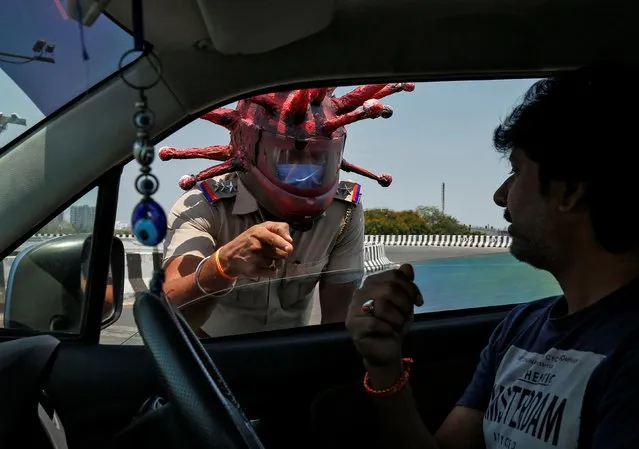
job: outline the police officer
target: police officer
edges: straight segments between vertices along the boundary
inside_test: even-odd
[[[413,91],[414,84],[399,83],[362,86],[341,97],[332,96],[334,88],[305,89],[267,94],[239,101],[236,109],[219,108],[201,117],[230,130],[231,145],[186,149],[162,148],[159,153],[162,160],[197,157],[225,161],[196,175],[183,176],[179,185],[187,191],[174,205],[168,216],[168,232],[164,244],[165,292],[170,302],[181,309],[189,324],[203,336],[218,336],[308,325],[315,291],[318,286],[321,323],[343,321],[351,298],[363,276],[364,218],[360,185],[350,181],[339,181],[339,168],[375,179],[383,186],[391,185],[391,175],[378,176],[343,160],[347,124],[367,118],[390,117],[393,110],[379,102],[380,98],[402,90]]]

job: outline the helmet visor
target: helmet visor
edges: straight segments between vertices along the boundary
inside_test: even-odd
[[[257,167],[272,183],[289,192],[300,196],[311,196],[324,193],[332,187],[338,178],[344,147],[344,137],[333,139],[320,137],[301,140],[272,134],[262,130],[258,144],[257,153]]]

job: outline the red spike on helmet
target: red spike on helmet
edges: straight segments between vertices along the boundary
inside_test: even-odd
[[[375,180],[384,187],[389,186],[393,179],[389,174],[376,175],[342,159],[346,134],[345,125],[365,119],[392,116],[392,109],[382,104],[379,99],[400,91],[414,91],[414,83],[393,83],[361,86],[339,98],[332,95],[335,88],[315,88],[265,94],[239,101],[236,109],[220,108],[203,115],[203,119],[227,128],[231,135],[231,144],[197,148],[180,149],[164,147],[158,152],[161,160],[196,158],[205,158],[224,162],[196,174],[182,177],[179,183],[181,188],[188,190],[200,181],[231,172],[237,172],[242,182],[261,206],[280,219],[293,223],[308,221],[322,214],[332,202],[339,180],[339,170],[357,173]]]

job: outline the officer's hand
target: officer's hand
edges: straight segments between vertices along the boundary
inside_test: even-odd
[[[414,273],[411,264],[404,264],[399,269],[387,271],[373,275],[367,278],[362,286],[356,293],[350,305],[346,321],[346,326],[357,349],[364,359],[366,365],[378,367],[397,365],[401,359],[401,349],[403,337],[409,329],[413,319],[413,310],[415,305],[423,306],[423,299],[418,288],[414,283]],[[362,311],[362,305],[373,299],[373,309],[368,312]]]
[[[241,275],[252,277],[271,277],[275,275],[276,270],[282,266],[283,262],[293,251],[292,240],[287,223],[277,222],[265,222],[252,227],[219,249],[219,258],[223,269],[230,275],[236,276]]]

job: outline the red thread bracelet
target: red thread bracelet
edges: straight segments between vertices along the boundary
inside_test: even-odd
[[[363,384],[365,391],[369,394],[379,396],[390,396],[402,390],[409,381],[411,371],[411,367],[414,362],[412,358],[403,358],[402,360],[404,367],[403,373],[395,383],[389,387],[377,390],[370,386],[370,382],[369,373],[367,372],[364,377]]]

